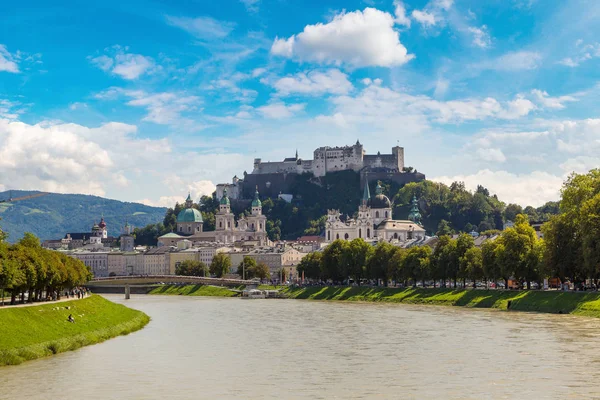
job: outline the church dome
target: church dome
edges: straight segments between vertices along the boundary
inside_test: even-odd
[[[379,181],[376,187],[376,196],[370,198],[367,205],[372,209],[391,208],[391,202],[388,197],[383,194],[381,184]]]
[[[202,216],[201,212],[196,209],[192,208],[187,208],[179,212],[177,219],[177,223],[192,222],[203,222]]]
[[[222,199],[221,197],[220,204],[223,205],[230,205],[230,202],[227,193],[227,189],[224,189]]]
[[[255,192],[255,196],[252,202],[251,206],[254,207],[262,207],[262,204],[260,198],[259,200],[259,196],[258,187],[257,187]]]

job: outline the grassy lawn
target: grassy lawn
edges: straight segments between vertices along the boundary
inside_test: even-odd
[[[162,295],[175,295],[198,296],[208,296],[229,297],[233,297],[237,295],[237,293],[225,287],[220,287],[205,285],[187,285],[183,286],[171,285],[163,285],[156,288],[149,292],[149,294]]]
[[[131,333],[144,327],[150,320],[146,314],[109,301],[98,295],[93,295],[85,299],[51,304],[44,304],[22,307],[0,309],[0,365],[18,364],[25,361],[79,348],[84,346],[101,342],[110,338]],[[75,323],[68,322],[69,313],[73,315]]]
[[[357,287],[310,287],[308,288],[288,288],[282,291],[291,298],[302,299],[325,300],[390,302],[413,304],[425,304],[506,309],[509,299],[511,302],[510,310],[570,314],[600,317],[600,292],[590,292],[528,291],[478,290],[428,289],[412,289]]]

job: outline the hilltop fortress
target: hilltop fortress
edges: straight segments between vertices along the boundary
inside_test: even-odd
[[[351,170],[361,174],[361,187],[366,181],[381,180],[390,180],[402,185],[411,182],[420,181],[426,179],[424,175],[405,168],[404,157],[404,148],[399,146],[393,146],[391,154],[367,154],[362,144],[358,140],[353,146],[333,147],[320,147],[313,151],[313,160],[303,160],[296,155],[277,162],[264,162],[259,158],[254,159],[254,166],[251,173],[244,172],[244,178],[233,177],[231,184],[217,184],[217,199],[222,198],[225,189],[231,199],[239,200],[246,199],[251,199],[257,187],[263,195],[274,198],[281,194],[289,193],[289,189],[298,175],[309,173],[317,177],[323,177],[330,173]]]

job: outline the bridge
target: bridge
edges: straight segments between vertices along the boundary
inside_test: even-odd
[[[95,278],[89,281],[86,286],[98,290],[103,290],[100,288],[123,288],[126,300],[130,298],[132,286],[137,289],[145,290],[144,287],[164,283],[204,285],[221,286],[238,287],[243,285],[252,288],[258,286],[256,281],[236,279],[218,278],[189,276],[169,275],[131,275],[129,276],[122,276]],[[115,290],[113,289],[103,289],[106,290]]]
[[[122,276],[94,278],[87,283],[88,287],[109,286],[138,285],[144,285],[166,283],[202,284],[204,285],[223,286],[235,287],[244,285],[249,286],[253,286],[257,285],[257,281],[235,279],[188,276],[172,275],[131,275],[129,276]]]

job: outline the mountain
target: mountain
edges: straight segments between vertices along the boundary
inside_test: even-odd
[[[48,193],[42,196],[24,200],[0,203],[0,228],[9,234],[8,241],[14,242],[20,239],[25,232],[32,232],[42,240],[62,238],[68,232],[90,232],[93,225],[103,216],[107,225],[109,236],[119,236],[126,221],[134,227],[141,227],[162,221],[166,212],[166,208],[152,207],[136,203],[123,202],[90,195]],[[21,197],[42,193],[34,191],[13,190],[9,192],[0,192],[0,200],[15,199]]]

